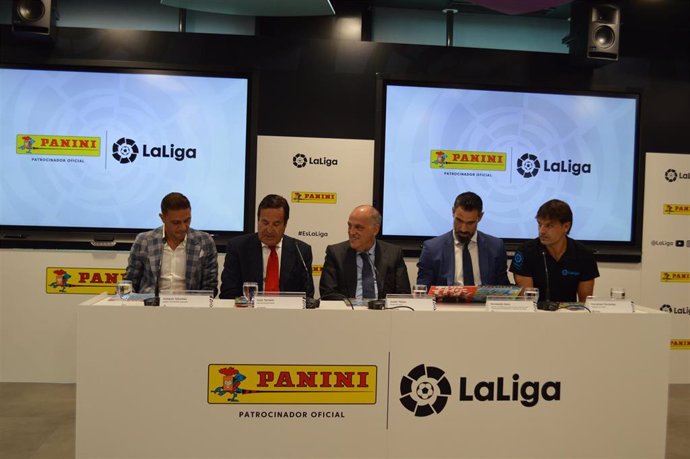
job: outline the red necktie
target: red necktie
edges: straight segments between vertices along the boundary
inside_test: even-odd
[[[265,286],[265,292],[276,292],[280,291],[279,282],[279,275],[278,258],[275,246],[270,247],[270,254],[268,259],[266,271]]]

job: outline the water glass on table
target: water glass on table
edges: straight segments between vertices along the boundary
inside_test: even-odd
[[[524,288],[523,293],[523,295],[526,300],[530,300],[534,303],[536,304],[538,302],[539,298],[539,289],[534,287],[530,287],[532,288]]]
[[[116,293],[120,300],[124,301],[128,300],[129,296],[133,291],[133,285],[131,280],[122,280],[117,283],[116,288]]]
[[[247,300],[249,307],[254,307],[254,299],[258,291],[258,282],[243,282],[243,297]]]
[[[621,287],[612,287],[610,290],[610,298],[614,300],[624,300],[626,296],[625,293],[625,289]]]
[[[426,295],[427,293],[427,286],[423,284],[414,284],[413,287],[412,294],[413,292],[413,297],[421,297]]]

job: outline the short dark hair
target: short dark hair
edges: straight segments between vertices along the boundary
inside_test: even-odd
[[[458,207],[462,207],[465,211],[472,211],[476,210],[481,214],[483,209],[483,204],[482,200],[476,193],[470,192],[465,192],[458,195],[455,200],[453,207],[453,213]]]
[[[262,209],[271,209],[282,208],[284,212],[284,220],[286,224],[288,222],[290,209],[287,200],[283,197],[279,195],[273,194],[269,194],[262,199],[258,207],[257,214],[258,219]]]
[[[161,213],[164,214],[171,210],[191,209],[191,204],[187,197],[182,194],[178,192],[171,192],[162,199],[161,204]]]
[[[552,199],[541,205],[537,212],[536,219],[549,220],[555,220],[560,222],[561,224],[570,223],[572,228],[573,217],[572,210],[566,202],[556,199]]]

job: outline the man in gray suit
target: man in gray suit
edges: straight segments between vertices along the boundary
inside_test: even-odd
[[[384,299],[388,293],[411,293],[407,270],[400,247],[375,239],[381,227],[381,215],[373,206],[363,205],[352,210],[348,220],[348,240],[327,247],[319,288],[321,297],[325,298],[337,296],[361,299]]]
[[[191,220],[191,203],[182,193],[172,192],[162,199],[160,218],[164,224],[157,229],[139,234],[132,245],[124,278],[132,281],[134,291],[140,293],[153,293],[157,288],[161,291],[188,290],[212,290],[216,295],[218,280],[218,266],[215,242],[209,234],[190,228]]]

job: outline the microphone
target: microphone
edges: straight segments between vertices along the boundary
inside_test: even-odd
[[[305,260],[300,250],[299,245],[297,241],[295,241],[295,247],[298,253],[300,259],[304,268],[306,276],[305,277],[304,288],[305,286],[305,307],[308,309],[314,309],[319,307],[320,302],[312,297],[309,297],[308,292],[309,280],[311,273],[308,268],[306,264]]]
[[[554,311],[558,309],[558,303],[550,301],[550,280],[545,251],[543,250],[541,251],[543,260],[546,279],[546,286],[545,293],[546,297],[544,301],[538,302],[538,309],[546,310],[550,311]]]

